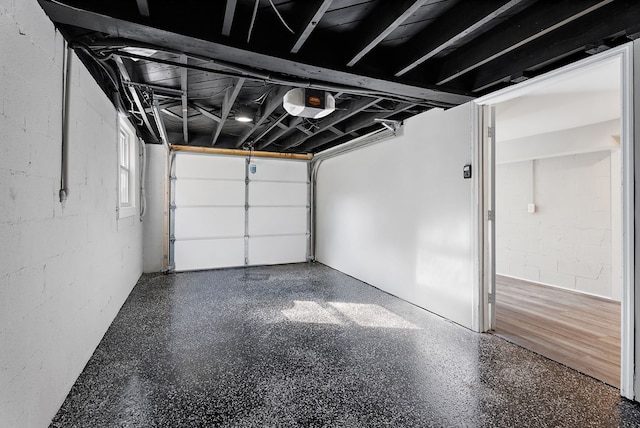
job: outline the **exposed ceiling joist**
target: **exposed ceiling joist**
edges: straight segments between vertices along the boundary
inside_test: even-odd
[[[290,88],[288,87],[279,87],[279,88],[270,93],[266,100],[264,101],[260,111],[260,118],[254,122],[253,126],[237,139],[235,146],[236,148],[240,148],[245,142],[269,117],[282,103],[282,99],[284,95]]]
[[[370,113],[357,117],[350,123],[344,127],[345,134],[352,134],[375,123],[375,119],[384,119],[405,111],[415,106],[414,104],[402,103],[397,106],[391,111],[375,113]],[[329,143],[335,138],[329,134],[325,133],[308,140],[301,148],[301,151],[310,152],[317,148]]]
[[[47,0],[38,0],[52,20],[60,24],[72,25],[109,35],[181,52],[185,50],[185,46],[189,46],[189,53],[230,63],[264,72],[272,73],[272,78],[285,84],[291,76],[302,85],[317,83],[332,85],[334,91],[349,91],[368,96],[386,96],[406,97],[418,100],[434,101],[456,106],[474,98],[467,93],[447,91],[431,86],[418,86],[392,80],[342,71],[336,68],[307,64],[301,62],[252,51],[245,48],[224,44],[214,40],[204,40],[200,37],[176,33],[166,30],[107,16],[99,13],[66,6],[60,3]]]
[[[155,118],[176,143],[227,149],[252,147],[277,152],[317,151],[345,143],[354,135],[365,134],[379,127],[375,119],[400,121],[436,106],[447,108],[467,102],[477,95],[515,83],[634,39],[640,32],[640,2],[636,0],[422,0],[271,0],[274,14],[265,0],[228,0],[213,2],[184,1],[178,6],[171,1],[127,0],[108,2],[73,0],[37,0],[108,96],[113,96],[115,106],[139,118],[145,109],[149,117],[135,120],[139,133],[153,141],[161,132]],[[334,94],[337,110],[323,119],[306,119],[282,113],[281,96],[289,88],[310,88]],[[246,108],[253,109],[253,123],[231,120]],[[267,11],[250,25],[256,5]],[[255,35],[248,43],[244,36],[249,25]],[[291,22],[290,27],[276,10],[280,9]],[[377,99],[382,100],[368,109],[366,104]],[[153,14],[144,16],[151,6]],[[283,27],[292,28],[290,35]]]
[[[177,114],[170,110],[168,109],[170,108],[164,107],[166,108],[161,108],[160,111],[168,116],[178,120],[182,121],[182,116]]]
[[[398,114],[415,107],[415,104],[405,103],[401,103],[391,110],[364,114],[357,117],[348,123],[345,124],[343,128],[345,133],[350,133],[361,129],[374,123],[378,119],[385,119]]]
[[[440,67],[442,71],[437,79],[438,84],[445,84],[471,71],[503,56],[580,18],[612,2],[614,0],[584,0],[582,1],[564,1],[554,7],[550,7],[546,4],[536,4],[524,14],[518,16],[496,28],[492,33],[480,37],[475,41],[443,61]]]
[[[278,130],[270,134],[268,139],[264,142],[259,145],[257,149],[261,150],[269,146],[274,143],[278,139],[297,127],[304,119],[300,117],[292,117],[287,127]],[[281,150],[284,151],[284,149]]]
[[[334,126],[332,126],[327,129],[327,130],[333,133],[338,136],[342,136],[346,133],[338,129]]]
[[[145,109],[138,93],[135,87],[130,85],[126,85],[133,99],[137,109],[145,125],[151,134],[151,135],[155,135],[154,130],[147,116]],[[130,75],[122,59],[122,58],[116,56],[115,61],[117,65],[121,75],[125,83],[131,81]]]
[[[245,81],[245,78],[240,78],[235,81],[234,86],[229,88],[226,90],[221,111],[221,119],[216,128],[211,140],[211,146],[215,145],[219,137],[225,122],[226,121],[236,99]]]
[[[312,136],[315,134],[309,129],[308,129],[301,124],[300,124],[296,126],[296,129],[301,132],[302,132],[308,136]]]
[[[159,110],[159,105],[157,99],[153,99],[152,108],[154,112],[153,116],[155,119],[156,124],[160,134],[160,139],[163,143],[168,145],[170,144],[167,132]]]
[[[182,109],[183,139],[186,146],[189,142],[188,131],[188,70],[186,67],[181,67],[181,87],[182,93],[181,97]],[[185,64],[189,63],[186,55],[181,55],[181,62]]]
[[[227,0],[226,3],[224,18],[222,29],[222,36],[230,36],[232,25],[234,18],[237,4],[237,0]]]
[[[408,64],[395,73],[395,77],[400,77],[475,31],[481,28],[495,18],[506,13],[526,0],[511,0],[496,8],[496,2],[492,1],[475,2],[473,8],[469,8],[467,3],[465,10],[455,8],[451,10],[434,24],[438,29],[432,28],[421,37],[417,37],[409,50],[415,52]]]
[[[376,21],[369,25],[364,35],[355,55],[346,65],[352,67],[380,43],[399,26],[422,6],[427,0],[416,0],[406,1],[400,2],[382,2],[380,8],[373,13],[376,17]]]
[[[124,83],[128,86],[133,86],[144,91],[151,89],[154,93],[159,94],[174,96],[181,97],[182,95],[182,91],[174,88],[166,87],[159,85],[129,81]]]
[[[334,126],[344,120],[355,115],[360,112],[374,105],[383,100],[382,98],[362,98],[362,99],[350,101],[347,106],[335,112],[323,119],[319,120],[316,124],[316,129],[312,135],[310,136],[303,133],[290,136],[283,141],[281,150],[284,151],[294,147],[296,147],[303,143],[314,135],[327,130],[330,127]]]
[[[196,103],[190,102],[189,101],[189,106],[193,108],[201,114],[210,119],[216,122],[221,122],[221,117],[209,111],[202,106]]]
[[[568,24],[550,34],[511,52],[508,61],[494,61],[475,73],[472,86],[475,91],[481,91],[516,74],[521,70],[539,66],[564,57],[569,53],[584,49],[593,40],[601,40],[613,36],[611,28],[607,22],[612,16],[616,17],[617,24],[623,27],[640,29],[640,22],[638,18],[640,14],[640,3],[636,0],[628,0],[624,1],[614,1]]]
[[[150,15],[150,12],[148,2],[147,0],[136,0],[138,8],[140,15],[147,17],[151,16]]]
[[[279,117],[269,126],[261,133],[257,136],[255,137],[254,142],[258,142],[259,141],[265,136],[271,132],[275,127],[282,125],[282,121],[288,117],[288,113],[285,112]]]
[[[301,21],[306,23],[292,48],[290,53],[298,53],[326,12],[334,0],[322,0],[315,9],[311,8],[310,9],[309,17],[305,20]]]
[[[169,100],[167,100],[163,102],[158,101],[158,104],[159,108],[164,109],[176,107],[181,105],[181,101]],[[147,107],[147,111],[151,110]]]

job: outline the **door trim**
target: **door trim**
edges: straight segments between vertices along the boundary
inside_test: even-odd
[[[519,96],[528,91],[531,86],[567,74],[585,67],[616,58],[620,60],[621,68],[621,119],[622,175],[622,217],[623,238],[622,242],[623,288],[621,306],[621,395],[629,399],[634,399],[634,385],[635,341],[634,333],[635,305],[634,285],[635,269],[634,180],[634,163],[633,95],[633,42],[626,44],[518,84],[477,99],[475,103],[479,106],[493,105]],[[489,261],[485,254],[482,240],[476,247],[480,252],[477,265],[480,270],[476,277],[483,278]],[[485,303],[484,310],[476,311],[475,325],[484,327],[484,331],[488,330],[488,307]],[[488,177],[486,169],[478,178],[479,182],[477,200],[482,201],[485,195]],[[487,281],[476,281],[474,295],[481,296],[487,301],[488,286]],[[483,109],[478,107],[476,121],[481,133],[485,120],[481,113]],[[483,223],[476,226],[479,230],[484,230],[486,222],[485,216],[476,215],[476,220]],[[479,137],[477,143],[480,151],[485,143],[483,138]]]

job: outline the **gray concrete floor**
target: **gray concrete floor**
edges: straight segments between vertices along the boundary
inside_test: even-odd
[[[474,333],[323,265],[296,265],[143,276],[118,315],[52,422],[52,427],[188,427],[228,426],[239,427],[333,426],[348,427],[576,427],[640,426],[640,405],[620,398],[618,390],[491,335]]]

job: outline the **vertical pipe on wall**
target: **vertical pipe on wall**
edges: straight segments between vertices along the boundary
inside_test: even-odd
[[[68,164],[69,142],[69,115],[70,93],[70,83],[71,75],[73,50],[63,38],[63,61],[62,84],[62,119],[61,142],[61,171],[59,195],[60,203],[63,204],[67,199],[69,193],[68,184]]]
[[[146,209],[146,200],[145,177],[146,173],[147,161],[146,146],[144,141],[140,138],[138,139],[139,145],[139,155],[141,159],[140,185],[140,221],[143,221],[143,217],[145,213]]]

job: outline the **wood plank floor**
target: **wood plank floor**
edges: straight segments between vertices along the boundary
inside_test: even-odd
[[[620,381],[620,303],[556,288],[501,276],[496,276],[496,334],[503,338],[563,364],[618,388]]]

